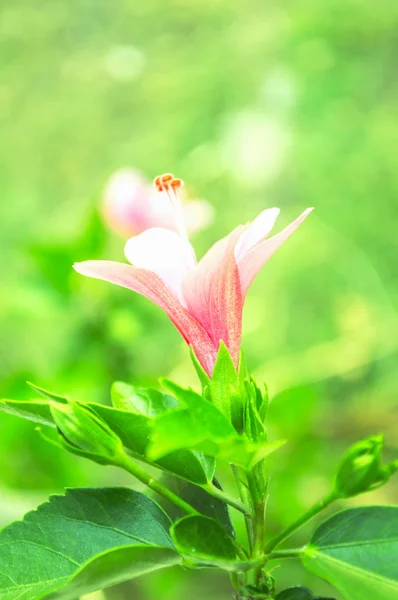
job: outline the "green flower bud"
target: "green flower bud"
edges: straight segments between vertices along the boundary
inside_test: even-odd
[[[118,456],[123,449],[121,441],[102,419],[101,419],[91,410],[76,402],[68,401],[68,404],[50,403],[51,412],[58,429],[66,441],[66,447],[72,451],[75,449],[77,454],[83,454],[89,457],[100,457],[107,462]]]
[[[398,468],[398,461],[383,466],[382,461],[382,452],[384,439],[381,434],[380,436],[373,436],[355,444],[349,449],[343,458],[335,480],[335,490],[337,495],[341,498],[346,498],[357,495],[361,493],[375,489],[386,483],[390,477]]]

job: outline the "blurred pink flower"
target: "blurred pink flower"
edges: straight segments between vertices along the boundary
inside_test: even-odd
[[[164,175],[155,179],[155,185],[161,193],[160,197],[168,196],[176,231],[158,227],[146,230],[139,235],[130,239],[125,246],[126,257],[135,266],[109,261],[88,261],[74,264],[75,270],[84,275],[113,283],[140,293],[155,303],[164,310],[186,341],[191,346],[204,369],[210,376],[213,370],[220,342],[224,341],[237,367],[241,340],[243,303],[249,287],[262,266],[299,226],[313,209],[307,209],[294,221],[279,233],[267,239],[279,214],[279,208],[266,209],[251,223],[239,226],[226,237],[215,243],[205,256],[197,263],[194,250],[187,237],[179,194],[182,181],[170,175]]]
[[[172,208],[169,202],[165,201],[162,194],[158,193],[139,171],[128,168],[124,168],[117,171],[111,176],[105,185],[102,210],[105,222],[115,231],[127,239],[153,227],[160,227],[175,230],[175,225]],[[202,230],[211,224],[214,214],[212,205],[205,200],[193,199],[182,203],[184,222],[188,232],[192,233]]]

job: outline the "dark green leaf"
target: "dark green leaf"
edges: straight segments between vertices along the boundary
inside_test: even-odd
[[[367,599],[382,600],[398,600],[398,508],[389,505],[348,509],[334,515],[322,523],[313,536],[302,556],[303,563],[306,568],[333,584],[347,600],[363,600]]]
[[[169,519],[154,501],[140,493],[124,488],[94,489],[70,490],[65,495],[53,497],[35,511],[27,514],[23,521],[14,523],[0,532],[0,599],[5,600],[38,600],[48,597],[67,600],[127,580],[144,573],[180,562],[169,535]]]
[[[185,517],[174,523],[170,530],[172,538],[176,548],[184,557],[193,561],[199,564],[204,564],[208,566],[216,566],[229,571],[243,571],[254,566],[248,561],[241,562],[237,559],[235,542],[217,521],[211,518],[198,515]]]
[[[309,589],[299,586],[295,586],[284,590],[276,596],[275,600],[314,600],[314,597],[312,593]]]
[[[235,537],[234,529],[230,517],[228,507],[223,501],[215,498],[203,489],[199,487],[170,475],[166,474],[161,479],[162,484],[172,491],[202,514],[213,518],[221,524],[225,530],[231,537]],[[163,499],[159,500],[157,496],[158,503],[166,509],[167,514],[171,517],[173,521],[186,515],[176,506]],[[219,489],[222,489],[217,480],[213,478],[213,484]]]

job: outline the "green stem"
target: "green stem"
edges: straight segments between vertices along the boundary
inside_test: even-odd
[[[148,487],[160,495],[188,514],[193,515],[198,515],[200,513],[166,487],[153,478],[133,461],[125,454],[120,454],[115,461],[114,464],[127,471]]]
[[[267,558],[268,560],[277,559],[294,558],[298,558],[302,555],[303,549],[288,549],[286,550],[281,550],[272,552]]]
[[[248,473],[248,484],[253,503],[254,510],[253,529],[253,544],[251,556],[253,559],[262,558],[264,553],[263,551],[265,535],[265,497],[260,488],[259,490],[258,480],[256,476],[256,470],[252,473]],[[254,585],[259,585],[261,578],[262,570],[262,566],[260,565],[253,570],[251,579]]]
[[[251,499],[248,488],[244,482],[243,477],[247,478],[246,477],[245,472],[234,465],[231,465],[236,484],[240,497],[241,501],[247,506],[251,506]],[[248,539],[250,552],[252,551],[253,545],[253,532],[252,513],[249,518],[249,516],[245,514],[245,523]]]
[[[275,548],[307,522],[337,499],[338,497],[334,490],[332,492],[316,503],[303,515],[297,520],[278,534],[267,543],[264,549],[265,554],[270,554],[274,548]]]
[[[245,517],[252,518],[252,512],[250,508],[241,502],[231,497],[226,494],[221,490],[211,483],[201,486],[201,488],[214,497],[224,502],[239,511],[245,515]]]

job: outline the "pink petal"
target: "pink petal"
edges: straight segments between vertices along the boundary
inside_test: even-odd
[[[105,186],[103,200],[103,213],[106,223],[113,229],[124,237],[130,237],[152,226],[150,198],[148,184],[141,174],[136,170],[127,168],[123,168],[112,174]]]
[[[210,297],[210,310],[212,329],[212,336],[213,341],[218,347],[221,340],[225,343],[237,369],[238,365],[242,332],[242,321],[243,301],[239,273],[236,261],[234,255],[234,250],[232,246],[226,256],[222,266],[213,281]]]
[[[292,234],[306,218],[314,208],[308,208],[294,221],[283,230],[269,239],[258,244],[237,260],[243,296],[244,298],[249,287],[257,274],[264,264],[273,254]]]
[[[207,373],[211,375],[216,359],[217,350],[204,329],[175,298],[158,276],[154,273],[125,264],[109,261],[86,261],[79,263],[75,263],[74,268],[80,274],[97,279],[107,281],[132,290],[144,296],[159,306],[169,317],[184,338],[193,348],[198,359]]]
[[[220,340],[224,341],[236,361],[238,358],[241,335],[242,297],[238,271],[234,255],[234,248],[243,230],[241,225],[226,237],[215,243],[194,269],[183,281],[183,294],[189,311],[199,322],[208,333],[214,344],[218,348]]]
[[[242,257],[256,245],[265,239],[271,231],[280,212],[280,208],[270,208],[261,212],[254,221],[250,223],[240,237],[235,247],[235,255],[237,262]]]
[[[163,282],[172,294],[184,305],[184,301],[182,293],[182,280],[187,275],[196,267],[196,259],[192,246],[185,240],[176,233],[168,229],[158,228],[153,228],[145,231],[139,235],[132,238],[125,244],[125,254],[128,260],[136,267],[151,271],[157,275]]]
[[[185,277],[182,288],[185,301],[189,311],[202,325],[210,333],[212,326],[209,310],[209,306],[212,283],[218,272],[225,258],[226,253],[229,246],[235,244],[243,228],[239,227],[224,238],[216,242],[198,263],[194,271],[193,271]]]

